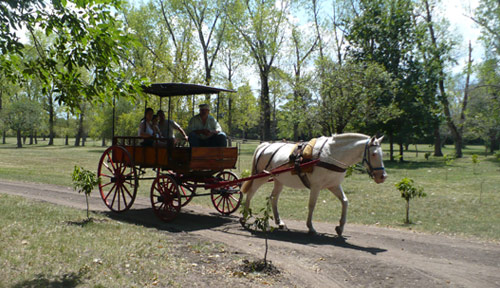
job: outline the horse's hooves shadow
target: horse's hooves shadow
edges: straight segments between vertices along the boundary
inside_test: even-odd
[[[364,247],[348,243],[348,237],[335,235],[324,233],[312,233],[299,230],[287,229],[285,230],[277,229],[267,231],[267,238],[271,240],[281,241],[294,243],[308,245],[308,244],[323,245],[332,245],[338,247],[363,251],[375,255],[382,252],[388,251],[385,249],[374,247]],[[261,238],[265,238],[266,236],[264,232],[255,230],[251,228],[252,226],[247,223],[242,227],[254,235]]]

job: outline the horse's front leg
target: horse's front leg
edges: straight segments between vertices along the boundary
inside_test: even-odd
[[[341,201],[342,205],[342,212],[341,216],[338,227],[337,225],[335,229],[338,235],[338,236],[342,236],[343,231],[346,220],[348,204],[348,200],[341,186],[339,184],[338,186],[327,188]]]
[[[278,202],[279,196],[283,188],[283,184],[275,180],[274,183],[274,187],[271,196],[271,201],[274,218],[276,225],[278,225],[280,230],[281,229],[286,229],[286,225],[285,224],[280,218],[278,208]]]
[[[310,195],[308,207],[309,211],[308,212],[308,216],[306,224],[309,229],[309,233],[314,235],[317,234],[315,229],[313,227],[312,222],[312,218],[315,206],[319,195],[320,189],[319,189],[312,187],[310,191]]]

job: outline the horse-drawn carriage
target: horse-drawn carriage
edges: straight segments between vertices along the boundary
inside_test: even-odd
[[[101,196],[106,206],[112,211],[121,212],[128,210],[133,204],[136,197],[140,180],[154,180],[150,192],[150,198],[153,210],[158,217],[166,222],[175,218],[182,207],[189,203],[196,196],[210,196],[214,207],[222,214],[230,214],[237,210],[241,202],[242,195],[236,174],[225,170],[234,168],[238,157],[238,151],[236,147],[181,147],[174,145],[173,139],[152,139],[157,143],[161,142],[165,145],[144,146],[142,137],[127,137],[119,136],[113,138],[113,145],[106,149],[100,159],[98,169],[98,176],[102,178],[99,187]],[[169,110],[168,117],[170,121],[170,97],[183,95],[212,94],[222,92],[233,92],[228,90],[200,85],[177,83],[163,83],[144,87],[144,92],[163,97],[169,97]],[[151,168],[157,173],[155,177],[147,177],[145,171]],[[210,189],[209,193],[197,193],[198,188]]]
[[[336,227],[338,235],[342,234],[347,212],[347,199],[341,187],[347,168],[361,161],[376,183],[383,183],[387,175],[383,164],[381,144],[382,139],[361,134],[349,133],[327,137],[320,137],[302,145],[291,143],[261,143],[253,155],[252,175],[238,180],[237,175],[227,169],[235,168],[238,152],[236,147],[176,147],[171,139],[153,139],[157,141],[165,141],[167,145],[142,146],[142,137],[113,137],[113,145],[104,152],[99,162],[98,175],[102,180],[99,186],[102,199],[108,208],[116,212],[123,212],[131,207],[136,197],[139,180],[154,180],[150,192],[150,200],[155,214],[164,221],[170,221],[178,215],[181,208],[190,202],[195,196],[210,196],[214,206],[220,213],[228,215],[236,211],[242,200],[242,191],[247,194],[245,209],[249,210],[250,200],[257,189],[266,182],[275,181],[275,186],[272,193],[272,207],[276,224],[284,226],[277,209],[277,201],[284,185],[294,188],[306,188],[311,189],[307,225],[312,233],[312,215],[319,191],[323,189],[329,189],[342,202],[342,211],[340,225]],[[170,120],[170,100],[172,96],[218,93],[233,91],[200,85],[175,83],[154,84],[144,88],[145,92],[169,99],[169,108],[168,119]],[[152,168],[156,171],[156,177],[146,177],[145,169]],[[309,157],[303,154],[305,146],[310,148]],[[211,191],[208,193],[197,193],[200,188]]]

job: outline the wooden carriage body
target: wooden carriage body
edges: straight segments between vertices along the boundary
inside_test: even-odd
[[[170,221],[178,215],[181,207],[189,203],[193,197],[209,195],[215,208],[221,213],[227,215],[235,212],[241,203],[242,195],[238,178],[233,172],[224,170],[235,168],[238,156],[238,147],[175,147],[173,139],[147,139],[149,145],[144,145],[145,138],[139,137],[124,137],[118,136],[113,138],[113,145],[105,150],[99,161],[98,175],[101,179],[99,186],[101,197],[108,208],[116,212],[123,212],[128,210],[134,202],[139,184],[139,180],[152,180],[150,198],[153,210],[158,217],[165,221]],[[215,94],[235,91],[201,85],[180,83],[158,83],[142,88],[145,93],[156,95],[161,98],[168,97],[169,117],[170,121],[171,97],[184,95]],[[146,177],[146,168],[152,168],[156,172],[156,177]],[[211,192],[206,194],[197,193],[198,187]],[[114,132],[114,109],[113,111],[113,136]]]
[[[222,171],[226,169],[234,169],[237,161],[238,153],[237,147],[178,147],[166,145],[166,139],[158,139],[156,145],[148,146],[141,145],[144,139],[140,137],[114,137],[113,144],[123,147],[129,154],[132,162],[123,164],[136,166],[139,168],[155,168],[172,171],[183,174],[200,171],[211,171],[215,172]],[[113,153],[113,159],[118,163],[128,162],[127,158],[123,154],[123,150],[115,150]]]

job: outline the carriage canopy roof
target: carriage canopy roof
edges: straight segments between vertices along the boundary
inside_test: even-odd
[[[217,94],[221,92],[236,92],[231,90],[213,87],[202,85],[197,84],[177,83],[155,83],[148,86],[143,86],[143,92],[151,94],[156,95],[160,97],[183,96],[189,95],[204,94]]]

